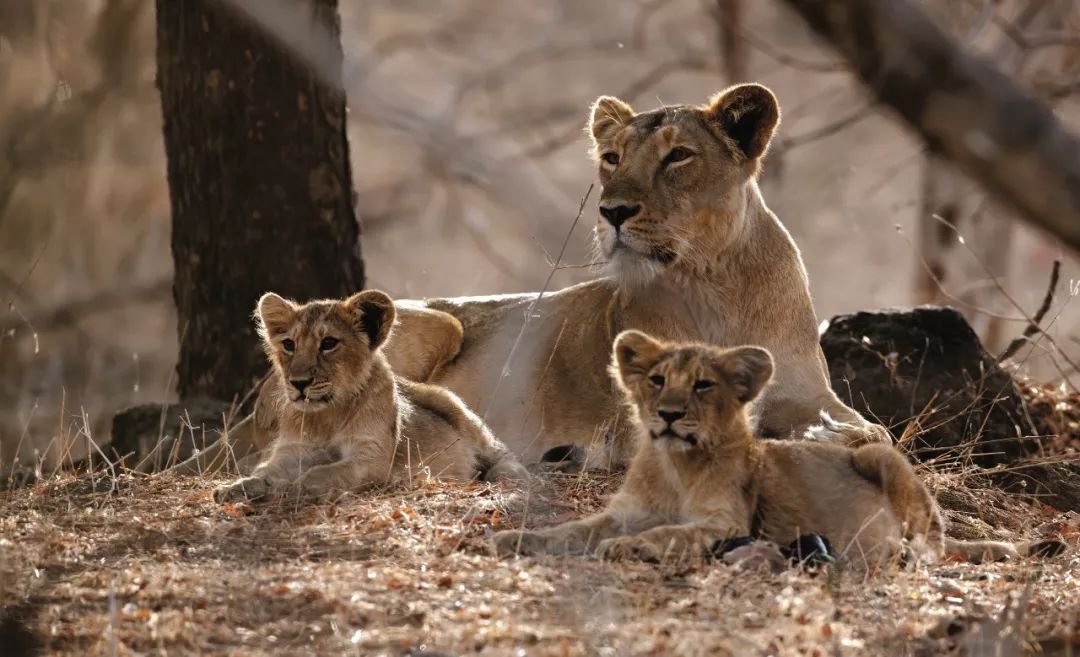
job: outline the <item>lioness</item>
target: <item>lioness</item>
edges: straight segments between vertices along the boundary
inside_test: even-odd
[[[780,116],[776,97],[762,85],[744,84],[719,92],[704,106],[673,105],[639,114],[617,98],[601,97],[594,103],[589,127],[603,190],[594,232],[597,250],[607,261],[608,276],[541,296],[535,294],[433,300],[398,305],[404,324],[387,350],[395,370],[427,376],[457,392],[523,459],[534,460],[554,445],[572,444],[587,447],[592,466],[623,462],[631,454],[633,430],[607,369],[613,339],[623,329],[636,328],[667,339],[725,345],[758,344],[770,349],[778,363],[778,377],[755,408],[757,433],[768,436],[801,436],[809,430],[843,445],[890,440],[887,433],[841,402],[830,388],[804,265],[792,238],[763,201],[755,179]],[[396,339],[411,337],[410,315],[420,308],[448,312],[462,324],[464,340],[456,357],[433,361],[416,358],[410,344],[398,349]],[[822,427],[823,411],[834,421]]]
[[[774,95],[762,85],[744,84],[719,92],[704,106],[668,106],[639,114],[617,98],[602,96],[593,104],[589,130],[603,188],[594,233],[597,252],[607,260],[607,276],[551,293],[397,302],[399,325],[385,352],[398,375],[444,385],[460,395],[522,459],[535,460],[552,447],[569,444],[587,448],[588,465],[601,467],[624,462],[631,454],[633,429],[607,368],[612,341],[619,332],[633,327],[667,339],[726,345],[758,344],[770,349],[778,363],[777,379],[754,409],[757,433],[768,436],[801,436],[808,430],[842,444],[889,440],[888,433],[841,402],[829,386],[805,269],[795,243],[762,198],[755,178],[781,114]],[[258,448],[247,419],[226,437],[240,457]],[[205,469],[220,448],[194,458],[195,468]],[[819,419],[823,411],[834,420],[825,428]]]
[[[502,531],[493,537],[498,553],[580,553],[594,551],[602,557],[650,560],[703,556],[715,542],[747,534],[785,546],[807,532],[824,535],[856,565],[879,564],[898,554],[905,540],[916,555],[934,557],[948,549],[970,556],[1015,556],[1018,550],[1008,543],[945,541],[942,530],[942,517],[936,503],[904,457],[890,445],[874,444],[853,448],[815,441],[762,440],[754,437],[747,413],[748,404],[763,390],[773,374],[773,360],[768,351],[758,347],[719,348],[701,345],[663,343],[635,330],[619,334],[614,347],[613,376],[621,385],[636,421],[637,449],[624,483],[601,513],[538,531]]]
[[[247,476],[215,490],[215,499],[222,501],[262,497],[269,492],[295,486],[305,493],[314,494],[404,480],[422,472],[445,478],[468,479],[473,477],[523,479],[527,472],[484,425],[455,395],[440,387],[395,378],[380,349],[390,334],[396,314],[392,300],[380,291],[365,291],[343,300],[324,300],[298,305],[269,292],[258,302],[259,333],[274,371],[260,394],[261,427],[266,433],[259,442],[270,443],[269,455]]]

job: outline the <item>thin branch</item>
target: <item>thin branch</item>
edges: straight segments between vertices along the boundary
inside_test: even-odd
[[[138,287],[121,289],[108,289],[84,298],[66,302],[25,319],[10,321],[0,325],[0,335],[29,323],[36,331],[42,332],[50,330],[62,329],[90,316],[148,302],[168,300],[166,296],[172,286],[172,280],[169,276]]]
[[[527,308],[521,328],[513,343],[497,379],[482,417],[486,420],[504,379],[508,376],[510,365],[539,304],[546,293],[564,255],[571,237],[583,214],[585,206],[594,188],[594,184],[590,184],[585,194],[582,198],[576,215],[567,233],[554,265],[548,275],[542,288]]]
[[[1014,356],[1024,345],[1029,343],[1030,338],[1041,331],[1040,324],[1052,305],[1053,297],[1059,281],[1061,263],[1061,259],[1056,259],[1053,264],[1049,285],[1042,303],[1032,318],[1032,322],[1024,331],[1022,335],[1013,340],[997,358],[997,362],[1000,363]]]
[[[910,0],[784,0],[843,55],[882,103],[894,109],[922,138],[932,151],[939,153],[1015,209],[1028,220],[1055,235],[1073,249],[1080,250],[1080,142],[1043,103],[1019,88],[1012,80],[986,62],[963,51]]]
[[[841,132],[850,126],[866,118],[872,114],[876,103],[871,102],[864,105],[832,122],[793,136],[781,140],[781,149],[785,152],[829,137]]]

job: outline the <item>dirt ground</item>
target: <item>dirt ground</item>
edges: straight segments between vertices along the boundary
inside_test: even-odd
[[[558,521],[596,510],[615,485],[617,477],[548,475],[526,492],[487,484],[429,484],[418,489],[349,494],[321,502],[282,498],[255,506],[214,504],[209,494],[216,481],[159,476],[146,479],[86,475],[53,479],[0,495],[0,599],[6,619],[0,626],[0,640],[12,656],[18,646],[35,644],[50,654],[79,655],[283,654],[428,655],[1068,655],[1080,653],[1080,517],[972,485],[969,476],[928,476],[940,497],[960,500],[977,514],[950,513],[959,534],[1017,538],[1061,536],[1070,546],[1064,554],[1047,560],[980,565],[946,561],[928,568],[864,575],[840,568],[825,572],[743,570],[726,564],[662,565],[605,562],[581,557],[497,559],[489,553],[488,536],[496,529]]]

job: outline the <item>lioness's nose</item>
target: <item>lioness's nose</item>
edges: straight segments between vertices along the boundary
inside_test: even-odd
[[[313,379],[308,378],[306,379],[291,379],[289,383],[301,393],[312,383]]]
[[[626,221],[639,213],[641,209],[641,205],[627,205],[617,201],[602,202],[598,205],[600,213],[613,227],[618,228]]]
[[[658,414],[666,423],[670,425],[680,419],[684,418],[686,414],[684,411],[671,411],[659,410]]]

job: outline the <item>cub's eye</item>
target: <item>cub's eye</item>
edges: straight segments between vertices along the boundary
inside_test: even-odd
[[[320,350],[324,352],[330,351],[336,347],[340,343],[339,339],[332,337],[324,337],[320,343]]]
[[[291,353],[295,350],[295,343],[292,339],[286,338],[281,343],[283,348],[286,352]]]
[[[689,159],[695,155],[694,151],[684,147],[676,147],[670,151],[663,161],[663,164],[666,166]]]
[[[600,157],[604,162],[612,166],[617,166],[619,162],[619,155],[614,152],[606,152]]]
[[[703,392],[709,390],[715,386],[715,382],[707,380],[698,380],[693,384],[693,388],[695,392]]]
[[[665,385],[665,378],[660,375],[654,375],[649,377],[649,381],[656,387],[661,388]]]

